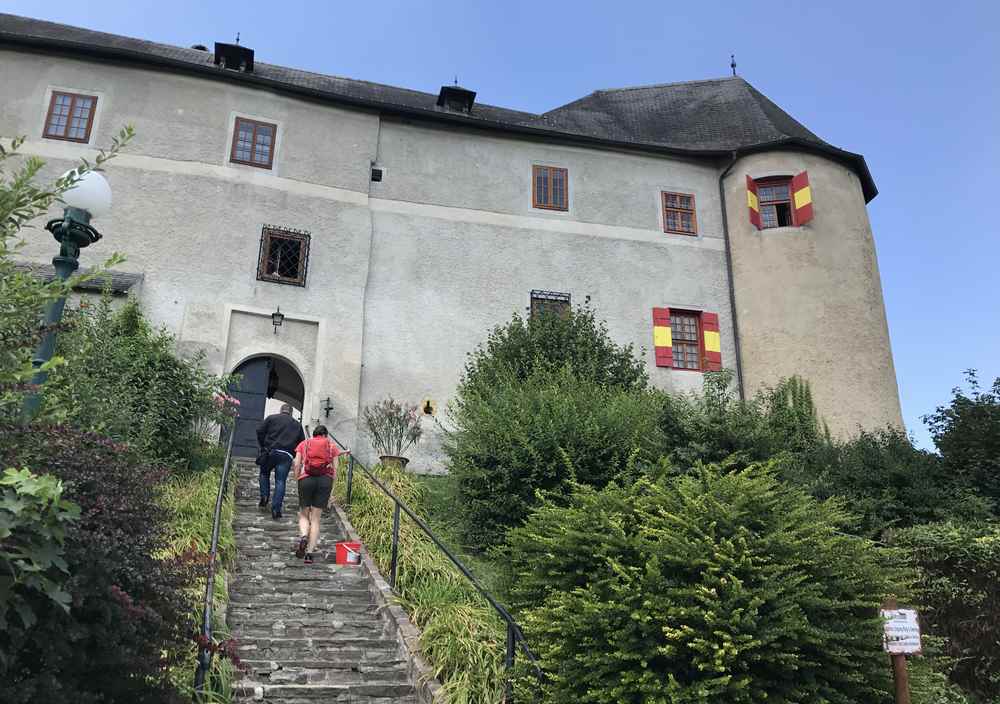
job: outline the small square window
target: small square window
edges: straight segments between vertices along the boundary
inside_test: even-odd
[[[53,91],[44,127],[44,136],[48,138],[85,143],[89,142],[96,109],[97,97],[93,96]]]
[[[673,368],[697,370],[702,369],[701,358],[701,342],[702,338],[700,312],[677,311],[670,309],[673,362]]]
[[[534,208],[564,211],[568,211],[568,171],[564,168],[541,166],[533,166],[532,204]]]
[[[663,224],[665,232],[686,235],[697,235],[697,223],[695,207],[695,199],[693,194],[662,192],[663,206]]]
[[[305,286],[309,252],[310,234],[305,232],[265,225],[262,231],[257,276],[258,280],[302,286]]]
[[[530,314],[531,318],[536,318],[543,315],[554,314],[561,316],[567,316],[570,312],[570,294],[550,291],[536,290],[532,290],[530,301]]]
[[[794,225],[793,212],[791,201],[791,178],[778,178],[776,179],[761,179],[756,181],[761,222],[762,229],[790,226]]]
[[[268,169],[272,168],[277,129],[276,125],[238,117],[235,122],[231,154],[231,162],[238,163]]]

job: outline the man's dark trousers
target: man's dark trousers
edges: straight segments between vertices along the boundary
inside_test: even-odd
[[[261,499],[266,499],[270,498],[270,475],[273,468],[275,475],[274,495],[271,504],[271,509],[274,514],[281,513],[286,489],[286,481],[291,468],[293,457],[287,452],[280,450],[271,450],[260,468],[259,481]]]

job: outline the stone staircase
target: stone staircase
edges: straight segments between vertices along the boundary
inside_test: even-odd
[[[307,566],[293,555],[297,539],[297,494],[294,480],[289,479],[283,518],[274,522],[268,509],[258,509],[257,466],[240,460],[235,466],[237,486],[234,525],[238,556],[230,584],[230,603],[226,617],[245,669],[237,685],[238,701],[258,701],[274,704],[311,704],[328,703],[359,704],[420,703],[412,682],[406,655],[370,590],[369,576],[361,567],[335,565],[335,542],[345,539],[343,526],[334,511],[326,511],[313,565]]]

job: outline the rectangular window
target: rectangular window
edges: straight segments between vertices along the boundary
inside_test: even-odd
[[[760,215],[762,229],[794,225],[791,203],[791,179],[786,178],[778,179],[760,179],[756,181]]]
[[[690,194],[663,192],[663,218],[664,232],[688,235],[697,235],[697,225],[694,196]]]
[[[265,225],[262,231],[257,276],[258,280],[295,285],[304,286],[306,279],[310,238],[309,233],[283,228],[279,228]]]
[[[274,149],[277,129],[276,125],[237,117],[235,123],[231,155],[232,162],[268,169],[272,168]]]
[[[564,168],[541,166],[533,166],[533,177],[532,200],[533,208],[568,211],[568,171]]]
[[[60,92],[53,92],[45,123],[44,136],[48,138],[85,143],[89,142],[94,116],[96,109],[97,97],[84,95]]]
[[[543,315],[553,313],[562,316],[567,316],[570,312],[570,294],[550,291],[538,290],[532,290],[530,302],[530,316],[533,318]]]
[[[670,309],[670,320],[672,341],[673,363],[674,368],[698,370],[702,368],[701,361],[701,314],[696,312],[679,311]]]

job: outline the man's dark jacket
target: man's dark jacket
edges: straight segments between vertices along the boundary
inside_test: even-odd
[[[303,441],[305,437],[301,424],[288,414],[278,413],[267,417],[258,427],[256,432],[259,446],[263,450],[284,450],[294,455],[295,449],[299,443]]]

